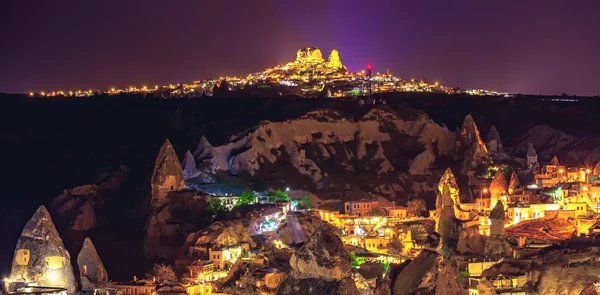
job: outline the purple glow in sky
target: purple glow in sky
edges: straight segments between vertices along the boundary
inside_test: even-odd
[[[23,92],[44,90],[101,88],[162,84],[253,72],[295,59],[296,49],[311,45],[321,48],[325,56],[334,48],[339,50],[342,61],[353,71],[362,70],[367,62],[373,62],[374,72],[390,69],[395,75],[406,78],[423,78],[462,88],[482,88],[516,93],[600,95],[600,57],[596,48],[600,48],[600,0],[565,1],[559,0],[486,1],[476,0],[426,0],[414,1],[386,0],[361,1],[357,0],[306,1],[274,0],[249,1],[245,0],[180,0],[174,1],[152,0],[74,0],[52,1],[2,0],[0,6],[0,92]]]

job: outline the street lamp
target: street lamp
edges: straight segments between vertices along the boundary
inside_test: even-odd
[[[483,194],[487,194],[488,190],[489,189],[485,188],[481,191],[480,192],[480,199],[478,203],[479,209],[480,212],[481,210],[482,201],[483,197]]]

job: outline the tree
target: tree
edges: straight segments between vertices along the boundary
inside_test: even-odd
[[[240,197],[240,198],[237,203],[238,207],[239,205],[250,204],[255,203],[257,200],[257,196],[254,192],[250,190],[245,190],[247,191],[244,191]]]
[[[163,284],[167,282],[167,281],[176,282],[177,278],[173,269],[171,265],[161,264],[154,264],[154,265],[151,271],[145,275],[147,279],[151,280],[155,280],[158,283]]]
[[[211,215],[211,219],[215,219],[218,215],[224,213],[226,210],[225,205],[223,200],[216,198],[210,198],[207,205],[206,209],[209,213]]]
[[[351,264],[353,267],[357,267],[364,263],[364,258],[360,258],[356,256],[355,252],[349,252],[349,256],[350,258]]]
[[[274,197],[275,200],[281,202],[285,202],[289,201],[289,198],[287,193],[279,189],[277,190],[268,192],[267,195],[267,196],[272,197]]]
[[[313,207],[312,203],[312,199],[307,196],[305,196],[302,201],[302,207],[306,209],[312,208]]]
[[[408,213],[412,216],[418,217],[422,216],[422,213],[426,211],[426,205],[424,200],[420,198],[415,198],[413,199],[408,201]]]

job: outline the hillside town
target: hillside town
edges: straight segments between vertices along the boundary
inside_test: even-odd
[[[435,183],[435,206],[429,207],[423,198],[411,197],[401,204],[382,196],[367,194],[351,200],[330,199],[302,189],[287,188],[256,191],[249,189],[219,193],[203,191],[191,181],[201,176],[194,156],[188,151],[181,162],[168,138],[164,142],[157,155],[150,183],[144,254],[159,261],[147,274],[137,274],[128,281],[112,281],[91,239],[86,237],[77,254],[68,252],[47,208],[41,205],[25,226],[15,248],[11,272],[4,280],[4,290],[10,294],[39,293],[64,294],[179,294],[200,295],[223,294],[291,294],[316,294],[313,288],[322,288],[319,294],[407,294],[419,288],[434,292],[422,294],[535,294],[576,294],[560,290],[594,290],[600,283],[594,280],[600,273],[597,257],[600,231],[600,163],[590,167],[563,165],[556,156],[546,163],[539,162],[537,152],[530,143],[523,159],[506,155],[497,129],[492,127],[484,141],[469,114],[458,132],[454,148],[465,157],[460,167],[445,168]],[[93,223],[95,218],[82,210],[73,224],[83,229]],[[418,155],[410,169],[429,172],[431,162]],[[211,220],[207,227],[196,229],[192,220],[207,217]],[[557,279],[561,276],[569,277],[568,283]],[[77,194],[72,192],[59,198],[73,197]]]
[[[33,97],[85,97],[97,95],[141,94],[167,98],[176,97],[224,96],[231,92],[241,95],[251,93],[264,95],[271,92],[277,95],[294,95],[304,97],[354,97],[376,93],[397,92],[422,92],[477,95],[506,96],[506,93],[479,89],[470,89],[464,90],[454,87],[444,86],[437,82],[431,83],[424,79],[402,79],[391,74],[388,69],[385,73],[371,73],[372,65],[368,64],[365,70],[350,73],[342,63],[338,51],[333,49],[326,61],[318,47],[309,46],[298,50],[295,61],[273,67],[263,71],[241,76],[224,77],[164,85],[153,85],[131,86],[123,88],[112,87],[104,90],[87,89],[38,91],[28,93]]]

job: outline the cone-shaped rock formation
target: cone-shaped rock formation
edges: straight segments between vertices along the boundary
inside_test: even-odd
[[[504,153],[504,151],[500,136],[495,126],[492,126],[487,135],[486,140],[486,146],[489,152],[492,153]]]
[[[152,192],[151,200],[150,204],[152,208],[160,207],[168,193],[172,191],[177,191],[186,187],[180,162],[169,140],[167,138],[163,144],[156,159],[154,169],[153,175],[151,180]]]
[[[82,248],[78,255],[77,260],[82,287],[83,290],[92,290],[97,283],[103,283],[108,282],[108,274],[98,254],[94,245],[89,237],[84,240]]]
[[[466,174],[474,169],[486,159],[488,158],[488,151],[480,136],[479,131],[471,115],[467,115],[464,120],[456,143],[456,157],[459,159],[463,159],[463,163],[461,173]]]
[[[506,178],[503,172],[502,171],[498,171],[495,176],[491,183],[489,188],[490,198],[490,206],[493,206],[497,202],[500,197],[506,195],[506,194],[508,190],[508,183]]]
[[[197,170],[196,163],[192,154],[189,150],[185,153],[185,155],[183,161],[183,175],[185,180],[190,179],[195,177],[199,175],[199,171]]]
[[[11,270],[10,279],[17,280],[28,280],[41,286],[66,288],[68,293],[74,293],[77,288],[69,253],[64,247],[63,242],[52,221],[49,213],[44,206],[40,206],[25,226],[17,242],[16,248]]]

